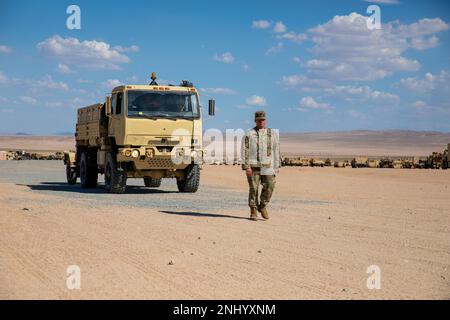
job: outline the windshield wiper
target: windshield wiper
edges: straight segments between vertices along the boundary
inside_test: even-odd
[[[165,114],[159,113],[161,114],[152,114],[151,116],[146,114],[138,114],[134,116],[143,117],[154,120],[163,119],[169,119],[175,121],[178,119],[174,117],[169,115],[170,114]]]
[[[176,121],[177,120],[175,116],[170,115],[166,113],[152,113],[152,116],[157,117],[161,117],[165,119],[168,119]]]
[[[149,118],[148,119],[156,120],[159,118],[152,116],[151,116],[144,114],[139,114],[134,116]]]

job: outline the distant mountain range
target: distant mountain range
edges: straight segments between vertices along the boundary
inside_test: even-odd
[[[323,132],[289,133],[281,133],[281,151],[283,155],[290,156],[313,155],[321,157],[345,155],[364,156],[426,156],[435,151],[442,152],[450,142],[450,133],[446,133],[431,131],[413,131],[401,130],[381,131],[357,130],[355,131]],[[74,134],[70,132],[59,132],[61,133],[45,136],[32,135],[25,133],[19,133],[11,135],[0,135],[0,150],[10,149],[37,150],[73,150],[75,146]]]
[[[60,132],[46,135],[42,135],[40,134],[38,135],[30,133],[23,132],[11,133],[0,132],[0,136],[73,136],[75,132],[65,131],[64,132]]]

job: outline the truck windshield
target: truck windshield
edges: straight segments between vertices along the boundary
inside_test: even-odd
[[[190,119],[199,117],[199,113],[196,95],[188,92],[160,92],[140,90],[130,90],[128,93],[128,116],[135,117],[141,117],[174,118],[188,118]]]

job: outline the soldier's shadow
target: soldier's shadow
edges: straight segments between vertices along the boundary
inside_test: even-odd
[[[245,217],[228,215],[224,214],[220,214],[206,213],[201,212],[181,211],[176,211],[160,210],[159,212],[167,214],[176,215],[187,216],[202,217],[223,218],[230,218],[237,219],[250,220],[249,218]]]
[[[17,185],[29,187],[31,190],[42,191],[70,192],[78,193],[91,194],[104,194],[106,193],[102,185],[99,184],[96,188],[82,188],[80,184],[70,185],[66,183],[60,182],[42,182],[38,184],[17,184]],[[173,193],[177,193],[177,191],[169,191],[151,188],[142,187],[138,186],[127,186],[125,194],[150,194]]]

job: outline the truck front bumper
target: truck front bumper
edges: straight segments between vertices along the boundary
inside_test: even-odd
[[[136,170],[167,169],[185,169],[190,163],[195,163],[201,166],[203,162],[203,150],[193,150],[189,147],[182,148],[184,147],[173,148],[170,152],[168,149],[158,150],[162,148],[150,147],[141,147],[139,148],[121,148],[118,150],[117,159],[118,162],[133,162]]]

